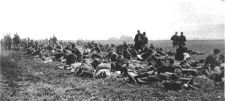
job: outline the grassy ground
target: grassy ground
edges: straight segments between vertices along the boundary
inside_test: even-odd
[[[77,77],[72,74],[68,74],[68,71],[64,70],[59,70],[55,67],[61,63],[57,62],[49,63],[46,64],[41,61],[28,56],[24,56],[21,52],[7,51],[1,51],[1,55],[0,92],[0,101],[5,101],[10,100],[14,101],[17,100],[28,101],[32,100],[45,101],[53,101],[57,100],[60,101],[67,100],[65,101],[84,100],[128,100],[126,101],[135,100],[161,100],[170,101],[177,100],[175,101],[188,100],[201,100],[208,101],[221,100],[221,101],[225,100],[223,96],[224,89],[220,87],[216,87],[211,80],[205,79],[195,79],[196,86],[200,89],[196,91],[177,91],[179,92],[171,91],[165,91],[160,83],[155,83],[148,85],[136,85],[128,83],[124,78],[117,78],[113,77],[104,79],[84,78]]]

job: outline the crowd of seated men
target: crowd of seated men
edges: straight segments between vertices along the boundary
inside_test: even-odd
[[[194,90],[198,89],[192,85],[194,85],[193,79],[200,76],[204,76],[212,80],[217,84],[221,85],[225,82],[223,81],[224,75],[224,55],[220,54],[220,49],[214,49],[214,54],[210,55],[203,60],[193,60],[189,54],[203,54],[200,52],[196,52],[189,50],[185,47],[178,47],[176,53],[171,53],[171,51],[164,50],[161,48],[157,48],[152,44],[149,46],[145,45],[141,51],[135,49],[135,48],[132,44],[128,44],[125,42],[121,45],[108,44],[104,45],[99,43],[91,42],[87,42],[81,45],[76,44],[71,42],[63,42],[63,41],[52,44],[51,42],[41,43],[37,41],[33,41],[24,46],[24,51],[26,51],[26,55],[31,55],[40,58],[44,61],[52,60],[48,62],[54,61],[58,61],[66,64],[63,66],[58,66],[62,69],[70,69],[76,76],[85,77],[93,77],[100,78],[109,77],[113,74],[117,74],[121,77],[127,78],[130,83],[141,84],[150,84],[155,82],[159,82],[163,84],[166,89],[171,90],[190,89]]]

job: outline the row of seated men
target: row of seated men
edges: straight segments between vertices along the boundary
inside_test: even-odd
[[[141,52],[136,52],[133,47],[124,43],[123,45],[115,46],[111,45],[107,51],[103,51],[97,44],[93,43],[89,43],[90,46],[84,46],[82,51],[77,47],[73,44],[69,45],[71,47],[64,47],[66,48],[58,47],[49,49],[45,47],[30,48],[27,54],[40,55],[38,56],[46,60],[46,57],[52,57],[51,59],[63,62],[67,65],[62,67],[65,69],[68,67],[72,67],[73,72],[78,76],[89,77],[105,77],[109,76],[114,72],[118,73],[123,77],[128,78],[129,82],[140,84],[148,84],[154,82],[160,82],[164,84],[165,88],[169,89],[178,90],[184,87],[187,89],[196,89],[193,85],[193,78],[204,75],[209,78],[213,80],[217,84],[222,84],[224,76],[223,72],[224,70],[224,55],[219,55],[220,51],[221,50],[215,49],[214,53],[203,60],[192,60],[187,53],[183,54],[184,60],[177,62],[171,57],[166,52],[159,48],[158,49],[150,47]]]

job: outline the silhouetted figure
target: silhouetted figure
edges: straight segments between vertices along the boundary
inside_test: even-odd
[[[134,47],[136,50],[137,51],[142,49],[142,44],[143,36],[140,32],[139,30],[138,30],[136,35],[134,39],[135,43]]]
[[[143,32],[143,41],[142,45],[145,46],[147,43],[148,45],[148,37],[146,36],[146,32]]]
[[[183,34],[183,32],[181,32],[181,35],[179,37],[179,45],[182,46],[180,45],[185,46],[186,38]]]
[[[172,43],[174,48],[178,48],[177,47],[179,44],[179,35],[178,37],[177,32],[175,32],[175,36],[174,34],[171,38],[171,40],[174,42]]]

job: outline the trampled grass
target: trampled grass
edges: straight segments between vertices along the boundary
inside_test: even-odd
[[[186,91],[184,90],[176,92],[174,91],[164,91],[162,83],[153,83],[149,85],[137,85],[128,83],[124,78],[116,78],[114,77],[102,79],[90,78],[85,78],[77,77],[72,74],[68,74],[68,71],[64,70],[59,70],[55,67],[62,63],[56,62],[48,63],[44,63],[40,60],[36,60],[29,56],[24,56],[21,52],[3,51],[2,50],[1,55],[0,93],[1,91],[0,100],[3,101],[11,100],[13,101],[17,100],[28,101],[32,100],[45,101],[53,101],[57,100],[59,101],[90,100],[128,100],[126,101],[135,100],[161,100],[170,101],[177,100],[175,101],[188,100],[199,100],[210,101],[219,100],[224,101],[224,89],[218,86],[215,86],[211,80],[199,78],[195,79],[197,85],[199,90],[193,91]],[[221,48],[225,47],[220,45],[219,47]],[[200,51],[204,51],[204,49],[199,49]]]

